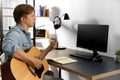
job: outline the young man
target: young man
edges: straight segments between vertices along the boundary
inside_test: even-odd
[[[13,58],[13,57],[18,59],[24,62],[25,63],[29,64],[31,67],[31,65],[38,69],[41,68],[41,60],[37,58],[30,56],[27,55],[25,51],[25,50],[29,49],[34,45],[31,43],[30,34],[28,31],[29,28],[34,26],[34,24],[36,19],[34,11],[34,8],[31,6],[27,4],[21,4],[17,6],[15,7],[17,8],[15,8],[13,13],[14,19],[16,23],[16,25],[11,29],[9,31],[6,35],[3,42],[3,46],[2,47],[5,54],[6,55],[6,59],[9,60]],[[56,47],[56,43],[54,42],[52,42],[53,45],[51,49],[52,50]]]

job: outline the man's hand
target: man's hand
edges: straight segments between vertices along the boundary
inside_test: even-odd
[[[40,69],[42,67],[42,63],[41,60],[35,57],[30,57],[30,62],[28,64],[34,69],[35,68]]]
[[[33,61],[33,65],[38,69],[40,69],[42,66],[41,60],[37,58],[34,58]]]
[[[53,39],[51,38],[50,46],[51,44],[52,46],[51,50],[53,50],[53,49],[57,48],[57,43],[56,39]]]

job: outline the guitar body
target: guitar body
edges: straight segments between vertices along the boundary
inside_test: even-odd
[[[32,74],[32,73],[29,68],[28,65],[21,61],[15,58],[12,58],[10,62],[10,69],[13,76],[14,76],[15,80],[42,80],[44,75],[48,70],[48,64],[46,60],[44,58],[42,61],[42,68],[38,69],[40,70],[35,69],[35,72],[37,75]],[[41,55],[40,51],[38,51],[40,50],[35,47],[32,47],[28,53],[27,54],[27,55],[37,57]],[[9,80],[11,80],[10,78]]]

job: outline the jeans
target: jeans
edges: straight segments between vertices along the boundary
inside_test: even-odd
[[[52,76],[46,75],[45,74],[43,80],[62,80],[64,79],[57,78]]]

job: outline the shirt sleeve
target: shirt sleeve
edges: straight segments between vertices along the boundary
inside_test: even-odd
[[[14,31],[8,33],[3,41],[3,47],[2,45],[3,52],[11,57],[12,57],[17,50],[21,48],[20,47],[19,45],[21,41],[21,37],[19,33],[20,32]]]

